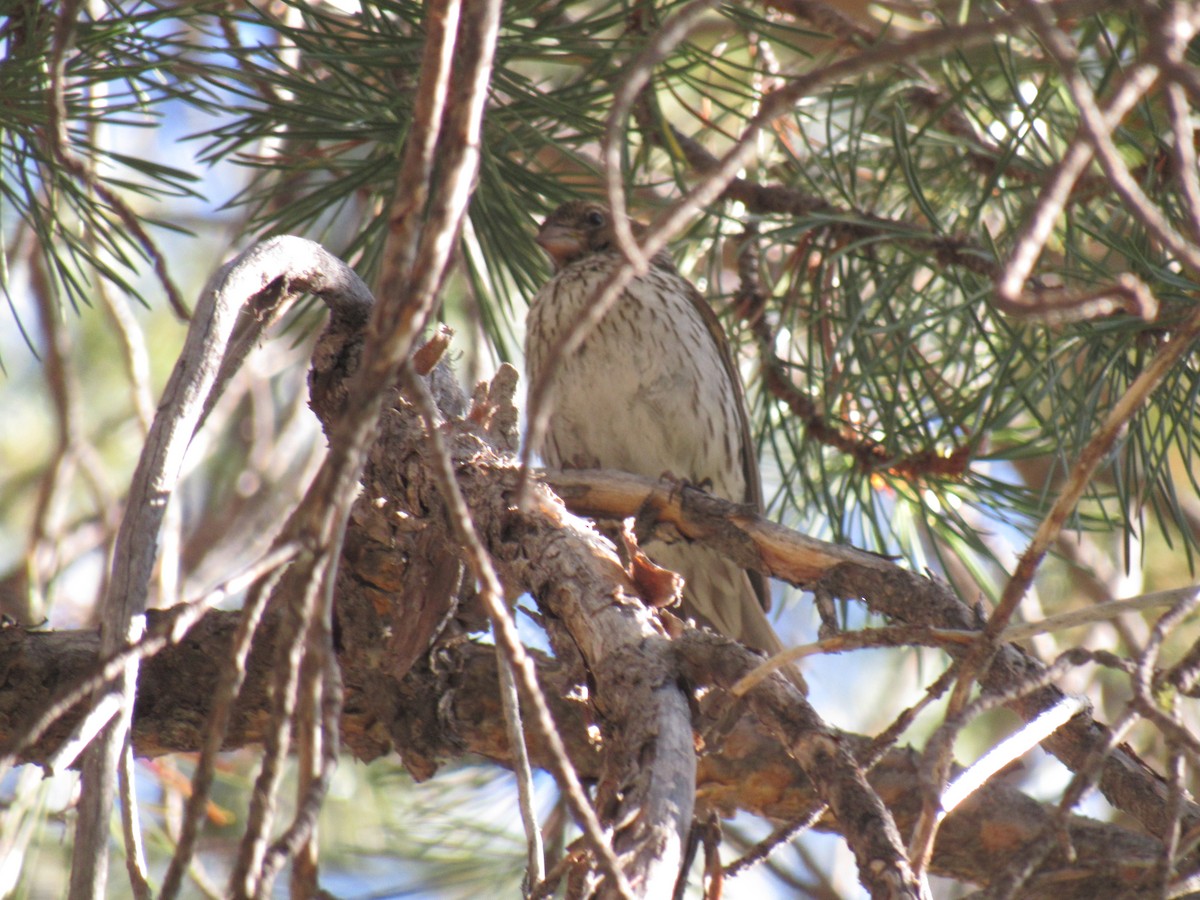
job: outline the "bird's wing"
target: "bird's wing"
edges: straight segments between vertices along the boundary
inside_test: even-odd
[[[743,384],[724,330],[715,312],[700,292],[690,281],[679,276],[688,285],[690,299],[694,304],[719,350],[723,365],[736,396],[743,464],[743,471],[746,488],[742,501],[750,506],[760,515],[766,513],[757,456],[750,427],[748,411]],[[767,578],[760,571],[746,570],[763,610],[770,610],[770,594]]]

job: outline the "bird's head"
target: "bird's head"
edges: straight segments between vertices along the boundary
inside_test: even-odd
[[[556,270],[560,270],[571,263],[592,253],[616,248],[610,211],[603,205],[586,201],[574,200],[563,204],[547,217],[538,232],[536,241],[549,255]],[[642,230],[638,223],[631,223],[635,236]]]

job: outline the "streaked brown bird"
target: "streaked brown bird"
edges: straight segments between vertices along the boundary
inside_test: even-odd
[[[719,321],[699,291],[678,272],[665,251],[654,257],[647,273],[634,279],[576,353],[562,359],[553,376],[553,410],[542,447],[537,448],[548,466],[560,468],[609,468],[654,478],[667,473],[710,487],[713,494],[763,510],[762,490],[741,382]],[[543,224],[536,239],[552,260],[556,273],[532,301],[527,321],[526,356],[530,384],[539,381],[552,348],[561,341],[605,278],[623,262],[607,208],[597,204],[573,200],[556,209]],[[653,561],[684,576],[683,611],[727,636],[769,654],[784,648],[764,614],[770,606],[766,580],[760,573],[746,571],[713,550],[681,539],[675,542],[651,541],[643,548]],[[784,670],[803,691],[803,679],[793,666]],[[633,222],[635,236],[645,228]]]

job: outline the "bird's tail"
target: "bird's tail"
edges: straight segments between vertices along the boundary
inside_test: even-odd
[[[649,542],[644,549],[656,563],[680,573],[686,579],[683,594],[683,613],[753,649],[773,655],[786,649],[769,621],[746,571],[715,551],[694,544]],[[797,665],[790,663],[779,669],[801,692],[807,694],[807,685]]]

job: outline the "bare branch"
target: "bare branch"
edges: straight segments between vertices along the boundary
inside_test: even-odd
[[[322,289],[355,291],[356,285],[345,281],[347,270],[314,244],[280,237],[252,248],[220,271],[201,297],[179,360],[168,383],[136,468],[114,550],[112,572],[102,609],[104,651],[109,657],[140,636],[158,542],[159,528],[183,464],[184,454],[204,409],[221,386],[216,377],[219,366],[243,309],[266,298],[268,307],[287,304],[305,287],[320,283]],[[77,833],[107,833],[104,825],[111,810],[116,776],[136,687],[137,659],[133,658],[114,691],[126,713],[105,730],[83,765],[85,789]],[[72,872],[100,868],[92,855],[76,859]],[[80,881],[73,889],[80,898],[91,895]],[[79,853],[89,853],[88,840],[75,842]],[[105,881],[98,873],[91,883],[96,891]],[[338,274],[325,275],[323,265]]]
[[[427,669],[412,672],[400,687],[401,695],[386,721],[371,720],[373,729],[385,728],[396,738],[399,755],[437,753],[445,761],[472,755],[510,766],[500,705],[494,648],[463,643],[445,649],[445,664],[455,673],[453,689]],[[133,731],[135,750],[143,756],[196,750],[205,737],[196,725],[205,719],[238,622],[238,613],[214,612],[196,626],[187,645],[173,646],[147,662],[143,672],[143,696],[154,700],[140,707]],[[742,715],[722,747],[700,758],[696,786],[705,801],[722,810],[741,809],[779,821],[796,821],[817,803],[816,791],[778,741],[764,732],[751,715]],[[1054,810],[1037,804],[1008,784],[991,784],[945,819],[930,871],[981,884],[990,884],[1009,862],[995,847],[996,835],[1006,835],[1004,847],[1021,847],[1038,838]],[[1022,897],[1094,898],[1117,878],[1132,888],[1150,872],[1162,845],[1142,833],[1074,817],[1068,823],[1077,856],[1073,861],[1058,855],[1051,841],[1049,859],[1036,874],[1045,891],[1031,889]],[[21,692],[0,694],[1,723],[10,721],[9,709],[39,702],[40,686],[67,683],[84,676],[96,662],[98,636],[87,632],[39,633],[0,630],[0,669],[20,679]],[[567,750],[582,778],[595,779],[601,775],[601,759],[587,733],[588,720],[578,702],[569,699],[570,685],[561,666],[541,659],[538,674]],[[246,685],[231,717],[227,748],[262,742],[276,630],[268,626],[248,663]],[[909,750],[888,753],[868,778],[895,816],[902,832],[911,827],[916,809],[917,756]],[[343,746],[363,746],[363,720],[351,715],[341,720]],[[348,682],[347,709],[359,708],[370,699]],[[538,740],[530,745],[535,765],[548,769],[548,755]],[[30,749],[39,756],[49,751],[61,732]],[[865,738],[842,734],[841,739],[856,749],[871,743]],[[347,661],[362,650],[354,645],[343,649]],[[837,821],[826,818],[817,827],[837,829]]]
[[[655,29],[650,40],[628,67],[628,72],[616,89],[607,120],[601,154],[604,167],[606,197],[612,216],[614,230],[618,246],[637,274],[644,273],[653,254],[645,254],[639,247],[630,227],[625,200],[622,164],[622,152],[626,122],[641,92],[651,77],[654,67],[662,63],[676,46],[686,39],[699,24],[707,12],[718,5],[718,0],[693,0],[688,5],[673,14],[668,21]],[[568,341],[575,329],[568,330]]]
[[[778,739],[805,772],[821,797],[841,824],[843,834],[858,862],[859,880],[875,896],[926,898],[929,890],[921,885],[910,868],[896,823],[840,738],[822,721],[803,696],[782,677],[776,676],[749,691],[743,698],[766,730]],[[718,635],[695,632],[676,642],[686,676],[701,684],[710,678],[727,690],[756,665],[756,655]]]
[[[544,879],[544,851],[533,801],[532,774],[523,732],[517,687],[518,672],[523,687],[537,709],[534,720],[543,728],[543,738],[552,742],[556,734],[545,699],[518,635],[513,618],[504,601],[505,595],[494,565],[480,539],[455,478],[453,464],[439,429],[441,415],[427,386],[410,365],[405,367],[404,377],[407,393],[421,413],[429,439],[440,490],[446,499],[452,530],[463,548],[473,575],[480,587],[480,598],[486,608],[496,640],[503,710],[517,778],[520,810],[528,845],[527,881],[535,886]],[[608,872],[627,895],[629,886],[623,883],[619,867],[569,760],[564,751],[557,759],[560,782],[574,813],[598,858],[604,862]]]

